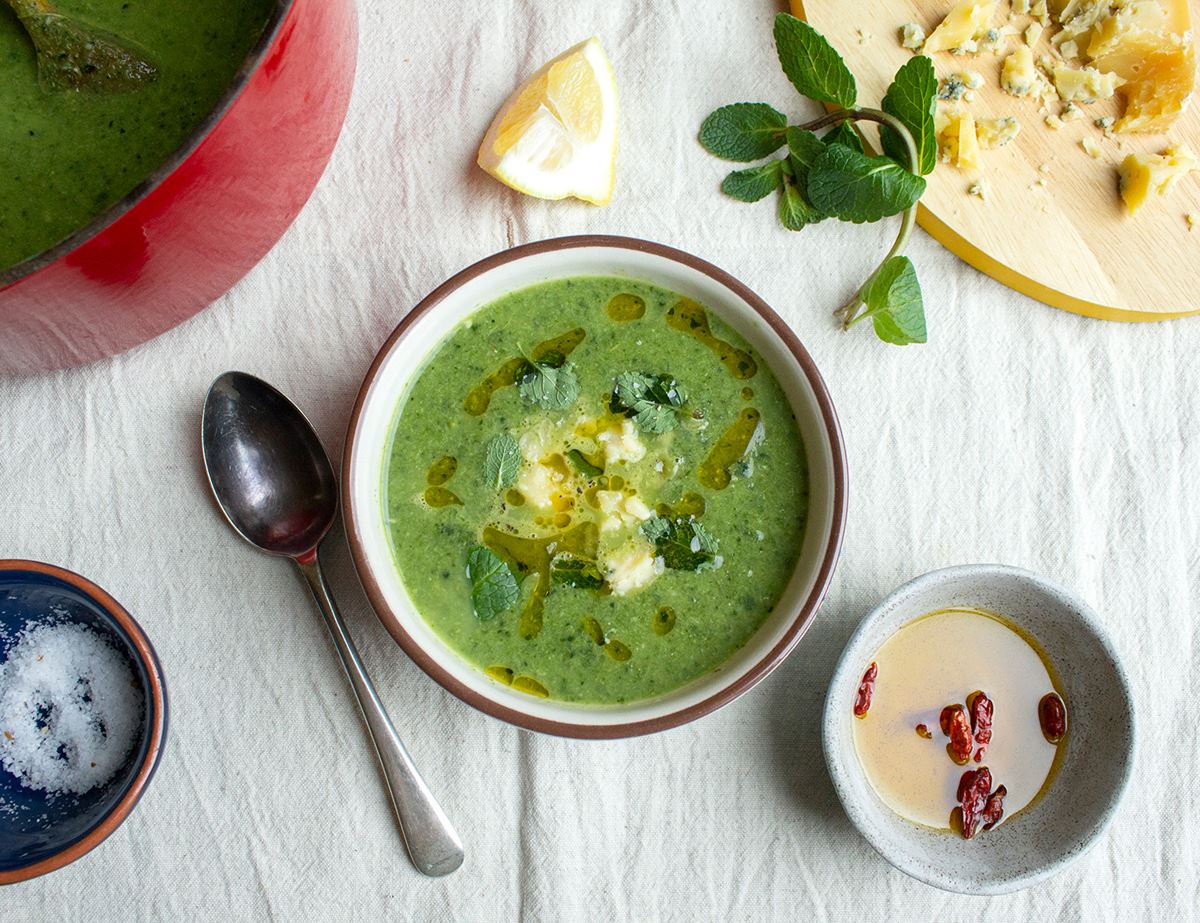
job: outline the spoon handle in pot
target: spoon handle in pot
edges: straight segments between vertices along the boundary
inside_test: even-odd
[[[449,874],[462,864],[464,853],[461,841],[442,808],[435,799],[399,738],[367,673],[337,609],[316,557],[309,563],[296,562],[304,576],[321,611],[352,687],[377,754],[407,849],[416,868],[424,874],[433,877]]]

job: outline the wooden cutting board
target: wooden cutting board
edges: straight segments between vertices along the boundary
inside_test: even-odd
[[[1184,178],[1165,199],[1150,202],[1135,216],[1126,215],[1116,189],[1116,165],[1131,151],[1160,152],[1169,141],[1183,142],[1200,154],[1200,106],[1195,99],[1168,135],[1123,135],[1119,144],[1092,125],[1095,117],[1118,113],[1120,102],[1109,99],[1084,108],[1087,117],[1051,131],[1034,101],[1011,97],[999,88],[998,76],[1004,55],[954,56],[941,52],[932,56],[939,78],[958,71],[977,70],[986,81],[968,107],[976,117],[1017,116],[1022,126],[1019,136],[1004,148],[980,152],[980,172],[965,172],[940,162],[931,177],[917,217],[921,227],[959,257],[1011,288],[1056,307],[1097,318],[1130,321],[1158,320],[1200,313],[1200,227],[1190,231],[1184,214],[1200,212],[1200,173]],[[860,103],[877,107],[897,69],[913,54],[899,45],[898,28],[912,20],[931,32],[953,4],[947,0],[790,0],[794,14],[806,19],[838,49],[857,78]],[[1079,145],[1084,136],[1091,136],[1103,149],[1102,159],[1092,159]],[[984,179],[990,191],[986,203],[966,193],[976,178]],[[1193,24],[1200,24],[1200,0],[1192,0]],[[1001,2],[996,23],[1007,17],[1008,2]],[[868,140],[877,143],[877,133],[866,128]],[[1044,36],[1034,56],[1048,44]],[[1022,29],[1026,17],[1013,18]],[[1022,40],[1011,36],[1010,48]]]

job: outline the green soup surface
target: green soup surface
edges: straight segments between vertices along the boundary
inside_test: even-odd
[[[453,650],[494,679],[527,693],[577,703],[616,704],[660,696],[720,667],[762,626],[790,580],[802,543],[809,497],[805,451],[789,403],[766,363],[731,329],[699,304],[656,286],[621,278],[579,277],[552,281],[511,293],[481,308],[440,344],[398,408],[385,467],[385,510],[396,566],[418,612]]]
[[[144,50],[158,70],[157,80],[133,92],[48,91],[39,84],[34,47],[18,19],[3,2],[0,8],[0,272],[50,248],[131,192],[184,143],[193,128],[212,111],[267,22],[274,0],[54,0],[57,9],[94,27],[114,34]]]

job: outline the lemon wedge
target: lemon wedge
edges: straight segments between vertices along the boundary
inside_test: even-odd
[[[500,181],[525,194],[545,199],[573,197],[602,206],[610,201],[614,185],[617,130],[617,90],[613,69],[598,40],[592,37],[552,60],[515,90],[498,111],[485,136],[476,158],[480,167]]]

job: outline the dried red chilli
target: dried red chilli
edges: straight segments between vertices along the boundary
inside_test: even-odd
[[[968,697],[967,704],[970,715],[970,723],[976,742],[983,750],[991,741],[994,704],[984,692],[976,691]]]
[[[1062,700],[1057,694],[1052,692],[1047,694],[1040,700],[1038,708],[1039,721],[1044,735],[1048,742],[1056,744],[1062,740],[1066,732],[1066,716],[1065,705]]]
[[[961,705],[955,704],[946,706],[941,712],[939,720],[942,731],[949,739],[947,746],[947,751],[953,761],[959,765],[964,765],[970,760],[972,752],[972,733],[965,709]]]
[[[1005,785],[1000,785],[989,796],[979,817],[983,824],[982,830],[991,830],[1003,817],[1004,809],[1003,802],[1007,793]]]
[[[875,683],[878,673],[877,663],[872,662],[865,672],[859,685],[854,704],[853,712],[856,717],[861,718],[865,717],[871,705]]]
[[[980,819],[988,803],[992,785],[991,771],[986,767],[964,771],[958,785],[957,794],[961,823],[961,834],[966,839],[972,838],[977,831]]]
[[[922,723],[917,724],[915,729],[917,734],[924,739],[932,739],[932,733],[929,729],[926,724]]]

